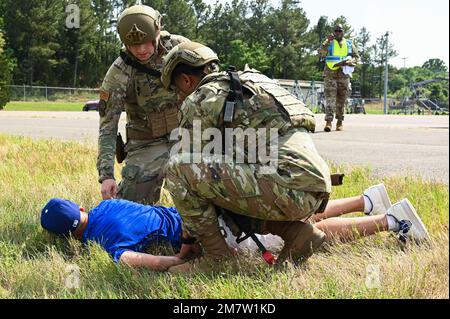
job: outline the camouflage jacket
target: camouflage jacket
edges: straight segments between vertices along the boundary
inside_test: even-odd
[[[182,114],[181,127],[188,130],[192,139],[194,132],[194,120],[197,127],[200,123],[202,133],[209,128],[217,128],[223,132],[224,128],[240,129],[241,134],[249,128],[257,129],[266,128],[268,132],[271,128],[277,129],[279,134],[278,145],[278,169],[289,173],[292,178],[281,180],[278,174],[274,174],[277,182],[296,189],[318,192],[331,192],[328,166],[315,150],[306,131],[315,132],[315,121],[313,113],[300,101],[274,81],[254,70],[248,70],[239,73],[244,90],[244,106],[235,110],[233,123],[224,124],[224,107],[230,88],[230,78],[226,72],[207,75],[199,84],[195,92],[185,99],[180,109]],[[245,143],[244,149],[239,149],[234,145],[234,154],[242,152],[248,158],[248,148],[250,143]],[[211,140],[202,140],[202,151],[205,145],[211,142]],[[269,142],[264,145],[269,148]],[[239,133],[234,136],[238,137]]]
[[[356,66],[358,64],[360,60],[360,56],[358,48],[354,41],[352,41],[352,55],[351,53],[352,58],[348,61]],[[318,51],[321,58],[325,58],[329,53],[329,47],[330,43],[326,39],[322,44]],[[343,75],[344,75],[341,68],[335,71],[332,70],[328,68],[326,64],[325,63],[324,72],[324,76],[326,76],[334,74],[337,72]],[[342,41],[344,41],[349,40],[344,38]]]
[[[160,130],[159,124],[164,122],[164,116],[169,112],[172,119],[178,119],[179,100],[175,94],[167,92],[163,87],[158,76],[147,74],[125,63],[123,57],[118,57],[106,74],[100,90],[100,115],[98,149],[97,169],[100,183],[107,179],[114,179],[114,169],[116,145],[116,138],[118,130],[118,125],[121,113],[125,109],[127,116],[127,151],[149,145],[167,142],[167,138],[163,132],[153,134],[155,130]],[[173,35],[163,31],[161,35],[160,45],[157,52],[146,66],[157,71],[161,71],[163,59],[170,49],[178,44],[189,40],[181,36]],[[172,120],[172,126],[178,127],[178,121]],[[127,55],[132,58],[131,54]]]

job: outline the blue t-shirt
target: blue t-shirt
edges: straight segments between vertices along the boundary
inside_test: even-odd
[[[167,241],[175,248],[179,248],[181,244],[182,221],[180,216],[174,207],[169,208],[158,206],[153,206],[143,205],[124,200],[107,200],[102,202],[96,207],[89,212],[89,216],[88,223],[82,237],[82,242],[94,241],[102,246],[111,256],[115,262],[118,262],[122,254],[126,251],[142,251],[149,245],[156,242]]]

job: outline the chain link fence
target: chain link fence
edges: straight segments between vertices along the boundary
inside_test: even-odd
[[[29,102],[50,101],[59,102],[57,101],[66,102],[84,102],[90,100],[94,100],[98,99],[99,93],[99,89],[85,88],[77,88],[57,87],[41,86],[11,85],[9,86],[10,94],[10,101]]]
[[[86,103],[87,101],[98,100],[99,94],[99,89],[87,88],[54,87],[44,86],[9,85],[10,95],[10,100],[18,102],[39,102],[43,101],[56,102],[75,102]],[[278,83],[304,102],[309,108],[315,112],[325,112],[324,83],[319,81],[306,81],[286,80],[278,79]],[[421,114],[448,114],[448,103],[440,103],[424,99],[416,100],[403,100],[388,98],[388,113],[393,114],[412,114],[416,113]],[[383,114],[383,100],[379,98],[367,98],[362,101],[369,113]]]
[[[400,114],[411,115],[415,114],[422,115],[448,115],[448,103],[430,100],[428,99],[417,99],[407,98],[403,99],[393,98],[388,98],[387,103],[387,110],[388,114]],[[364,101],[365,107],[370,113],[379,114],[384,114],[384,99],[380,98],[365,98]]]
[[[97,100],[99,95],[99,89],[85,88],[52,87],[46,86],[9,85],[10,93],[10,100],[20,102],[58,101],[63,102],[85,102],[89,100]],[[324,88],[323,82],[313,81],[279,80],[277,80],[280,85],[287,89],[298,98],[304,102],[309,108],[316,108],[323,103],[324,96],[323,92]]]
[[[294,80],[278,79],[277,81],[279,85],[280,85],[286,89],[307,105],[307,107],[314,111],[318,111],[324,109],[324,82],[320,81],[312,81]]]

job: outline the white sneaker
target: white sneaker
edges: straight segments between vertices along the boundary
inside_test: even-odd
[[[430,241],[430,237],[428,232],[425,226],[421,220],[415,209],[407,198],[403,200],[395,204],[389,209],[387,214],[394,217],[399,224],[399,228],[398,232],[400,240],[404,242],[409,238],[419,242],[422,241]]]
[[[364,197],[368,198],[371,204],[372,204],[372,208],[370,212],[365,215],[377,215],[386,214],[388,210],[392,205],[386,190],[384,183],[379,185],[373,186],[363,192]]]

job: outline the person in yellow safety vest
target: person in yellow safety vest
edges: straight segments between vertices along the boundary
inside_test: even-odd
[[[330,35],[319,50],[320,57],[325,58],[326,62],[323,75],[324,74],[326,107],[326,113],[325,122],[326,120],[325,132],[330,132],[332,128],[332,124],[335,115],[337,120],[336,131],[342,131],[343,127],[345,104],[349,95],[350,80],[353,69],[348,67],[356,67],[360,57],[356,46],[354,42],[344,37],[343,25],[339,24],[334,27],[334,33]]]

